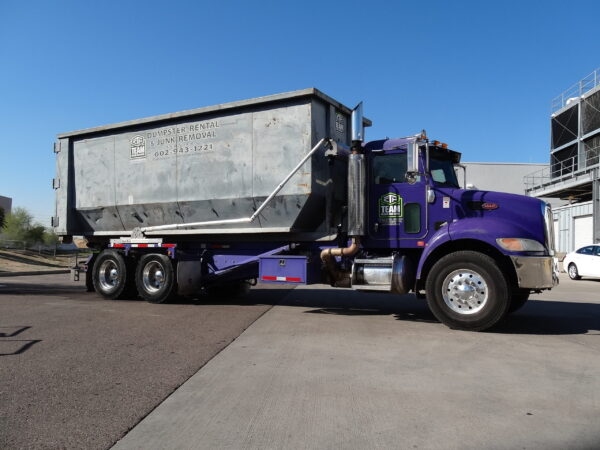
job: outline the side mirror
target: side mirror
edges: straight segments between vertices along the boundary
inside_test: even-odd
[[[363,142],[364,138],[363,113],[363,103],[361,102],[352,110],[351,119],[351,136],[352,141],[358,141]]]
[[[419,170],[418,163],[418,144],[416,140],[408,141],[407,152],[407,170],[406,177],[407,181],[416,180],[416,176]]]

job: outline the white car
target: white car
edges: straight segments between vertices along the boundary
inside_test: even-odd
[[[582,277],[587,277],[600,278],[600,244],[591,244],[579,248],[576,250],[567,254],[563,261],[563,267],[571,279],[578,280]]]

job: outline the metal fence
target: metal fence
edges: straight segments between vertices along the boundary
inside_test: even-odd
[[[567,105],[570,100],[578,98],[587,92],[600,85],[600,67],[566,90],[561,94],[552,100],[551,105],[551,114],[561,109]]]
[[[2,239],[0,239],[0,249],[9,250],[16,250],[22,252],[44,256],[55,257],[59,255],[75,255],[90,252],[87,249],[83,250],[71,245],[66,245],[58,244],[54,245],[36,244],[30,244],[25,241]]]

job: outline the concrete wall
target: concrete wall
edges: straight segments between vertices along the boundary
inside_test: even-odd
[[[467,167],[467,183],[477,189],[512,193],[525,195],[525,190],[524,177],[549,166],[547,164],[519,163],[493,163],[471,162],[462,163]],[[463,184],[463,174],[459,173],[458,172],[459,180]]]

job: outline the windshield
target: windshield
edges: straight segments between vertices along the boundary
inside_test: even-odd
[[[453,163],[449,158],[439,155],[434,155],[432,151],[429,162],[430,171],[432,179],[435,185],[437,185],[460,188]]]

